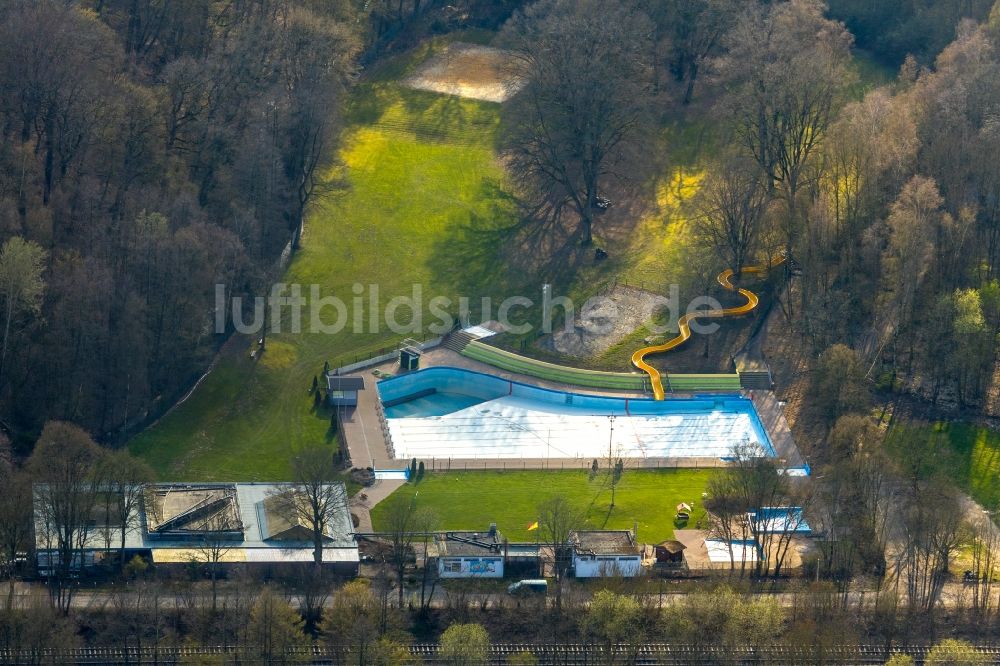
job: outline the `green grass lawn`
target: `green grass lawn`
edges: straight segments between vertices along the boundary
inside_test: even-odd
[[[426,301],[432,296],[471,297],[472,316],[476,318],[481,296],[494,297],[494,309],[502,298],[516,293],[536,297],[544,280],[566,285],[564,293],[583,300],[616,275],[653,290],[665,290],[671,282],[685,282],[685,267],[702,263],[686,234],[684,204],[696,191],[704,173],[698,166],[702,152],[716,140],[711,127],[700,121],[665,128],[674,165],[656,189],[656,205],[612,246],[612,259],[595,265],[590,253],[577,247],[571,263],[556,255],[547,268],[532,271],[514,259],[535,249],[511,243],[517,218],[495,147],[500,105],[402,88],[396,82],[445,43],[438,39],[383,64],[352,93],[337,166],[328,175],[344,186],[311,207],[301,245],[282,281],[302,284],[307,299],[311,283],[319,285],[321,296],[335,295],[351,304],[354,285],[378,284],[382,305],[394,296],[409,296],[415,283],[423,288],[425,325],[431,321]],[[237,335],[222,352],[215,367],[188,400],[130,442],[131,451],[148,461],[162,480],[275,480],[287,478],[291,456],[304,446],[323,443],[336,447],[325,408],[314,412],[308,388],[327,360],[335,367],[394,345],[404,336],[385,330],[355,333],[350,325],[338,333],[271,334],[267,351],[258,361],[249,357],[250,340]],[[615,349],[613,359],[596,359],[596,365],[620,362],[627,370],[627,350]],[[456,37],[477,42],[490,41],[488,32]],[[328,307],[323,321],[330,323],[336,316]],[[714,260],[707,274],[718,270]]]
[[[905,465],[915,464],[924,476],[937,472],[945,474],[983,506],[991,510],[1000,509],[1000,432],[972,424],[957,422],[940,422],[932,423],[907,422],[894,424],[886,440],[888,449]]]
[[[866,93],[880,86],[891,83],[895,78],[897,74],[896,70],[888,66],[863,49],[854,49],[851,68],[856,78],[849,91],[851,98],[862,99]]]
[[[512,284],[503,262],[496,261],[497,249],[512,218],[505,204],[503,174],[493,152],[494,132],[499,119],[497,105],[408,90],[380,79],[360,86],[348,113],[349,120],[340,157],[343,166],[330,175],[343,179],[345,188],[312,207],[302,243],[283,280],[304,285],[320,285],[322,296],[335,295],[351,304],[353,284],[378,284],[383,305],[396,295],[410,295],[413,283],[423,285],[425,321],[430,324],[426,302],[432,295],[498,295]],[[399,341],[402,336],[388,331],[383,321],[378,332],[353,333],[351,324],[338,334],[308,333],[271,335],[267,351],[259,361],[250,360],[247,340],[234,339],[222,354],[216,367],[188,401],[129,443],[132,451],[149,462],[162,480],[273,480],[287,477],[290,456],[303,446],[331,441],[328,411],[314,412],[308,388],[326,359],[336,365]],[[337,316],[329,307],[323,319],[329,325]],[[405,307],[398,319],[409,319]],[[397,62],[393,71],[406,68]]]
[[[396,82],[444,43],[433,40],[407,55],[388,60],[353,92],[337,166],[328,175],[344,186],[311,207],[301,245],[282,281],[302,284],[307,299],[310,284],[319,284],[322,296],[336,295],[351,305],[354,285],[378,285],[382,305],[394,296],[410,296],[413,284],[420,284],[424,297],[424,325],[433,322],[426,303],[434,295],[450,296],[456,314],[458,296],[469,296],[473,319],[478,316],[480,297],[492,297],[494,312],[501,299],[514,294],[537,295],[544,280],[513,260],[525,251],[512,242],[517,217],[495,149],[500,105],[402,88]],[[335,367],[395,346],[403,336],[387,331],[354,333],[352,323],[339,333],[271,334],[267,352],[257,361],[249,359],[250,339],[237,335],[221,353],[216,366],[187,401],[130,442],[130,450],[150,463],[162,480],[271,480],[287,478],[290,458],[301,447],[324,442],[334,447],[327,410],[313,411],[308,388],[327,360]],[[605,278],[637,263],[664,285],[671,280],[662,267],[663,253],[675,243],[661,222],[647,219],[638,233],[656,238],[654,243],[635,237],[614,261],[560,267],[543,278],[566,286],[573,297],[589,296]],[[332,323],[336,314],[328,307],[323,322]],[[665,194],[665,205],[674,207],[673,195]],[[483,34],[474,34],[471,41],[483,41]],[[408,319],[405,307],[398,319]]]
[[[500,531],[511,540],[532,540],[538,533],[527,531],[528,525],[538,519],[537,507],[544,499],[561,494],[586,518],[582,527],[597,529],[630,529],[637,523],[639,541],[653,544],[673,536],[675,508],[681,502],[692,504],[694,511],[687,526],[692,527],[705,516],[701,496],[712,472],[708,470],[626,470],[617,487],[615,509],[609,513],[610,493],[604,472],[591,481],[587,471],[518,471],[430,473],[418,484],[407,484],[389,499],[375,506],[372,512],[374,528],[378,530],[391,501],[409,501],[416,493],[418,505],[434,510],[440,529],[487,529],[491,522],[496,522]]]

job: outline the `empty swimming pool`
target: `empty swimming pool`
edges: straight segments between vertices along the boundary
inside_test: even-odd
[[[383,403],[397,459],[461,458],[474,459],[568,458],[587,459],[607,457],[610,448],[618,458],[724,458],[731,455],[734,446],[744,441],[756,442],[768,456],[775,453],[751,401],[738,395],[709,395],[660,401],[579,394],[539,388],[459,368],[436,367],[378,382],[377,387]]]

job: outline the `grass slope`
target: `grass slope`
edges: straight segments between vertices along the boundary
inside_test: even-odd
[[[495,160],[492,146],[499,106],[399,88],[390,82],[378,81],[361,87],[355,97],[341,155],[342,168],[330,176],[342,178],[345,188],[314,207],[308,220],[302,246],[282,280],[302,284],[306,298],[311,284],[319,284],[322,296],[336,295],[350,305],[354,283],[379,285],[382,305],[395,295],[410,295],[413,283],[422,285],[425,303],[432,295],[490,294],[499,291],[507,282],[501,262],[491,261],[493,243],[501,241],[505,223],[502,172]],[[353,333],[350,323],[338,334],[307,333],[271,335],[267,351],[258,363],[248,357],[248,339],[233,339],[216,365],[189,400],[131,442],[130,449],[153,466],[160,478],[184,480],[273,480],[287,477],[289,457],[302,446],[330,441],[328,411],[313,412],[308,387],[327,359],[336,365],[398,341],[402,337],[387,330],[383,321],[378,332]],[[476,248],[451,248],[454,238],[475,222],[484,232],[475,238]],[[328,324],[336,320],[334,308],[325,309],[323,320]],[[407,320],[407,310],[402,308],[398,319]]]
[[[701,496],[711,474],[709,470],[626,470],[616,490],[616,506],[609,514],[610,492],[603,472],[591,481],[586,471],[518,471],[430,473],[418,484],[408,484],[373,509],[372,518],[376,531],[384,524],[384,518],[391,502],[409,502],[416,493],[418,505],[435,511],[440,529],[487,529],[491,522],[496,522],[501,532],[511,540],[533,540],[538,533],[527,531],[528,525],[538,519],[537,505],[547,498],[561,494],[585,516],[585,526],[597,529],[630,529],[637,523],[640,542],[654,543],[673,537],[675,508],[682,501],[693,505],[694,512],[688,525],[692,527],[705,516]]]

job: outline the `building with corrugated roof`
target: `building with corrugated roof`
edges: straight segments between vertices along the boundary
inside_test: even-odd
[[[189,484],[149,484],[144,490],[134,525],[125,530],[125,558],[140,555],[159,567],[210,561],[229,564],[272,565],[313,562],[313,527],[286,506],[295,485],[286,483],[211,483]],[[344,484],[337,483],[344,497],[326,526],[323,538],[323,564],[340,574],[356,575],[360,559]],[[95,509],[84,534],[79,535],[84,545],[77,557],[79,561],[74,568],[97,566],[106,556],[118,556],[122,529],[108,520],[103,511]],[[44,575],[54,569],[58,554],[58,526],[48,524],[46,513],[36,500],[34,523],[36,554],[39,572]]]

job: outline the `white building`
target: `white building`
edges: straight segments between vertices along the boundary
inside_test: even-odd
[[[582,531],[572,532],[569,539],[573,549],[573,565],[576,578],[589,578],[610,576],[633,577],[639,575],[641,568],[641,555],[631,531],[623,530]]]
[[[429,557],[436,557],[439,576],[443,578],[503,578],[505,555],[501,536],[493,523],[488,531],[483,533],[470,531],[448,532],[436,536],[432,552],[429,552]]]

